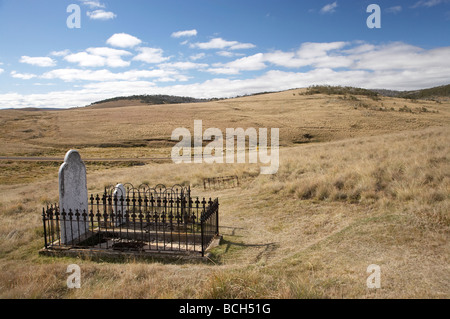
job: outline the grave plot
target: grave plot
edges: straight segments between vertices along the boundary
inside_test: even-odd
[[[105,188],[103,194],[92,194],[88,198],[85,167],[78,152],[72,150],[67,153],[59,172],[60,203],[43,208],[42,215],[44,234],[44,247],[40,252],[47,255],[75,255],[84,254],[135,255],[152,256],[156,254],[170,256],[204,257],[209,247],[220,240],[219,231],[219,203],[217,199],[192,197],[190,188],[179,185],[168,187],[160,184],[154,187],[145,184],[135,187],[130,184],[119,184]]]
[[[205,178],[203,180],[203,184],[204,190],[213,189],[221,189],[239,187],[239,180],[238,176],[234,175],[232,176],[224,176]]]

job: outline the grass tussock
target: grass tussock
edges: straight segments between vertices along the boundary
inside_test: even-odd
[[[397,134],[389,136],[367,138],[360,140],[331,143],[325,148],[321,147],[306,147],[297,149],[282,157],[283,163],[277,176],[260,180],[259,186],[261,190],[281,196],[291,196],[302,200],[325,201],[343,201],[351,203],[368,204],[376,203],[385,205],[389,203],[405,204],[410,203],[425,206],[434,206],[449,200],[448,190],[450,186],[450,163],[448,146],[450,139],[445,130],[437,129],[414,134],[413,139],[409,139],[409,134]],[[439,217],[440,221],[448,225],[449,221],[448,214],[444,214]]]

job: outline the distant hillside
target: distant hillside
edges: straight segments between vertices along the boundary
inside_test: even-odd
[[[418,99],[422,99],[438,97],[450,97],[450,85],[444,85],[446,86],[442,86],[426,89],[414,91],[401,92],[403,93],[399,96],[405,98]]]
[[[336,86],[322,85],[316,85],[308,88],[306,93],[303,94],[308,95],[320,94],[337,95],[344,95],[348,94],[353,95],[361,95],[365,96],[374,97],[379,95],[379,93],[375,92],[376,91],[361,88],[349,87]]]
[[[440,86],[427,89],[408,91],[404,91],[382,90],[371,90],[378,93],[383,96],[403,98],[410,99],[429,99],[441,97],[450,97],[450,84],[448,85]]]
[[[409,99],[430,99],[446,97],[450,97],[450,85],[446,85],[427,89],[408,91],[400,91],[381,89],[367,89],[351,87],[320,85],[308,87],[304,94],[307,95],[321,94],[334,95],[357,95],[370,97],[375,100],[379,98],[379,96],[393,97]]]
[[[102,104],[107,103],[112,104],[109,102],[121,102],[125,101],[130,102],[136,102],[146,104],[158,105],[163,104],[173,104],[190,103],[207,102],[211,99],[199,99],[190,97],[186,97],[166,95],[134,95],[132,96],[125,96],[127,97],[122,96],[103,100],[92,103],[90,106],[98,106]]]
[[[400,91],[381,89],[367,89],[352,87],[321,85],[309,86],[303,95],[325,94],[330,95],[349,95],[366,96],[374,100],[380,100],[380,96],[393,97],[409,99],[432,99],[446,97],[450,97],[450,85],[441,86],[427,89],[408,91]],[[128,106],[136,104],[160,105],[163,104],[173,104],[194,103],[216,101],[221,99],[216,98],[210,99],[201,99],[190,97],[166,95],[135,95],[131,96],[122,96],[103,100],[92,103],[88,107],[99,108],[106,108]],[[255,96],[265,94],[274,93],[276,92],[262,92],[243,96]]]
[[[44,108],[30,107],[26,107],[24,108],[10,108],[0,109],[1,110],[11,110],[28,111],[32,112],[47,111],[56,111],[65,110],[62,108]]]

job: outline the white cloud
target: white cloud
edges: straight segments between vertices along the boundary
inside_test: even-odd
[[[0,68],[0,73],[1,75],[4,71],[5,70]]]
[[[68,55],[64,57],[65,60],[72,63],[76,63],[82,67],[100,67],[104,66],[115,67],[126,67],[130,65],[130,61],[125,61],[120,57],[126,55],[124,56],[133,55],[129,52],[124,50],[120,50],[104,47],[95,47],[86,49],[86,51]]]
[[[94,48],[88,48],[86,51],[91,54],[100,56],[105,58],[105,65],[112,67],[126,67],[131,65],[130,61],[126,61],[121,58],[123,56],[129,56],[133,54],[129,52],[124,50],[120,50],[104,47],[96,47]]]
[[[115,49],[106,47],[93,47],[86,49],[86,51],[92,54],[107,57],[111,57],[132,55],[132,53],[128,51],[124,50]]]
[[[307,65],[307,62],[303,60],[296,57],[295,52],[285,52],[277,50],[273,52],[267,53],[264,54],[265,60],[266,61],[278,66],[281,66],[289,68],[296,68],[301,67]]]
[[[450,59],[444,57],[450,56],[450,47],[446,47],[429,50],[399,42],[390,44],[379,46],[370,51],[358,55],[350,56],[355,62],[352,68],[357,69],[364,69],[381,72],[402,72],[406,71],[411,72],[428,72],[439,69],[446,70],[450,70]]]
[[[395,14],[401,12],[402,10],[402,6],[399,5],[397,6],[390,7],[386,9],[386,12]]]
[[[333,42],[329,43],[303,43],[296,52],[289,52],[277,51],[266,53],[264,55],[264,60],[275,65],[291,68],[298,68],[308,66],[328,68],[348,67],[352,62],[346,55],[338,54],[334,51],[344,48],[348,43],[344,42]]]
[[[225,57],[232,57],[234,56],[234,52],[224,51],[219,51],[218,50],[217,55]]]
[[[106,69],[96,70],[72,69],[69,68],[65,69],[57,69],[44,73],[40,78],[47,79],[59,79],[66,82],[81,81],[93,81],[98,82],[122,80],[131,81],[136,81],[145,78],[151,78],[167,80],[168,79],[175,80],[179,79],[183,80],[185,78],[178,75],[177,71],[157,69],[149,70],[131,70],[124,72],[114,73]]]
[[[140,52],[140,53],[133,58],[133,60],[140,61],[148,63],[160,63],[166,61],[170,59],[170,57],[164,57],[163,54],[163,50],[159,48],[141,47],[136,50]]]
[[[364,43],[362,43],[357,46],[349,49],[343,50],[342,51],[343,53],[348,54],[358,54],[374,50],[376,47],[375,45]]]
[[[92,11],[87,11],[86,15],[91,19],[94,20],[104,20],[102,21],[113,19],[117,17],[117,16],[114,12],[103,10],[107,8],[106,7],[105,4],[98,2],[100,1],[90,0],[79,0],[81,1],[83,5],[88,6]],[[92,10],[95,9],[97,10]]]
[[[217,74],[237,74],[241,71],[254,71],[261,70],[267,67],[264,61],[264,54],[259,53],[254,55],[238,59],[234,61],[224,64],[220,63],[214,64],[214,68],[208,69],[209,72]]]
[[[85,0],[79,0],[81,1],[83,5],[87,5],[88,6],[92,9],[97,8],[103,8],[107,7],[103,4],[97,1]]]
[[[103,9],[97,9],[99,10],[92,11],[88,11],[87,14],[88,17],[93,20],[108,20],[113,19],[118,16],[115,13],[107,11],[101,10]]]
[[[239,71],[240,70],[227,67],[219,67],[217,66],[213,68],[209,68],[207,71],[210,73],[214,74],[233,75],[239,74]]]
[[[199,69],[208,67],[208,64],[201,63],[187,62],[175,62],[173,63],[164,63],[159,65],[160,68],[167,69],[177,69],[184,70],[195,69]]]
[[[142,41],[136,37],[133,36],[125,33],[117,33],[113,35],[105,42],[108,44],[115,47],[126,48],[131,48],[136,46],[142,43]]]
[[[215,53],[217,54],[217,55],[225,57],[231,57],[242,56],[245,54],[235,52],[225,51],[219,51]]]
[[[196,36],[197,34],[197,30],[193,29],[194,30],[189,30],[173,32],[171,35],[171,37],[177,38],[184,37],[189,37]]]
[[[55,56],[62,57],[67,55],[70,54],[70,50],[66,49],[67,50],[55,51],[50,52],[50,55]]]
[[[403,90],[410,90],[447,84],[450,71],[450,46],[433,49],[425,49],[400,42],[378,45],[356,41],[354,42],[304,43],[297,50],[287,51],[275,51],[255,54],[226,63],[216,63],[209,68],[200,63],[184,62],[162,63],[156,69],[131,70],[124,72],[114,73],[106,69],[97,70],[75,69],[57,69],[44,73],[40,78],[47,80],[60,80],[68,82],[77,82],[71,90],[50,92],[41,94],[0,94],[0,107],[23,107],[27,106],[56,107],[79,106],[109,97],[138,94],[160,94],[181,95],[197,97],[228,97],[265,91],[274,91],[320,84],[352,86],[368,88],[381,88]],[[189,77],[178,72],[196,69],[208,71],[222,76],[197,83],[184,83]],[[111,51],[104,48],[88,48],[85,53],[92,54],[105,58],[113,56],[123,57],[128,55],[121,50]],[[232,76],[246,70],[264,70],[268,71],[249,78],[238,79],[226,78],[226,74]],[[159,59],[164,58],[162,49],[154,49],[153,54]],[[279,66],[291,69],[280,71]],[[164,85],[157,84],[164,81]],[[301,66],[308,67],[303,70]]]
[[[200,53],[190,56],[190,59],[194,61],[204,58],[206,55],[206,54],[202,52],[203,53]]]
[[[329,13],[334,13],[337,6],[338,6],[337,1],[334,2],[330,4],[328,4],[321,8],[320,13],[324,14]]]
[[[52,59],[49,57],[36,57],[22,56],[19,61],[19,62],[28,64],[36,66],[45,67],[51,67],[56,65],[56,62]]]
[[[26,80],[28,80],[36,77],[36,75],[35,74],[25,73],[17,73],[16,71],[12,71],[10,74],[12,77],[21,79]]]
[[[85,67],[101,67],[105,65],[106,64],[106,60],[104,57],[87,53],[88,52],[78,52],[80,53],[71,54],[64,57],[65,60],[72,63],[76,63],[80,66]]]
[[[431,7],[438,5],[442,3],[449,3],[450,1],[448,0],[422,0],[417,2],[410,8],[428,7],[428,8]]]
[[[308,42],[303,44],[302,44],[300,48],[297,52],[297,55],[301,58],[307,59],[310,58],[314,58],[323,56],[327,55],[327,52],[330,51],[340,49],[347,45],[347,42],[341,42],[319,43],[312,43]]]
[[[202,42],[199,42],[191,44],[192,49],[193,48],[206,49],[231,49],[229,50],[247,49],[253,48],[256,46],[254,44],[248,43],[242,43],[235,41],[228,41],[221,38],[214,38],[210,40],[211,41],[200,43]]]

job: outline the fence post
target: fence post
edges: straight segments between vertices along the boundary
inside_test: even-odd
[[[188,214],[190,218],[191,216],[192,208],[192,204],[191,195],[190,184],[188,187]]]
[[[42,212],[43,218],[44,238],[45,246],[44,246],[46,250],[48,248],[47,239],[46,222],[45,214],[45,210],[43,207],[43,214]]]
[[[202,212],[201,217],[201,249],[202,257],[204,257],[204,249],[205,251],[204,244],[204,212]]]
[[[216,218],[216,235],[220,234],[219,233],[219,205],[218,198],[216,198],[215,202],[217,202]]]

